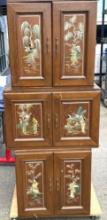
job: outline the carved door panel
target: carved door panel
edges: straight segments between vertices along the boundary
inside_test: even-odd
[[[54,185],[56,194],[55,195],[55,214],[58,215],[76,215],[89,214],[90,210],[90,181],[91,175],[90,177],[91,169],[91,156],[90,151],[81,151],[75,152],[77,151],[71,152],[72,151],[69,152],[65,151],[67,152],[57,153],[55,154],[54,173],[55,180]]]
[[[53,46],[54,52],[53,56],[54,86],[74,86],[92,85],[93,83],[94,60],[95,53],[96,27],[96,2],[88,2],[74,1],[69,3],[63,2],[58,2],[53,3]]]
[[[27,148],[44,147],[51,146],[52,133],[51,128],[51,95],[48,93],[40,93],[36,92],[36,93],[32,92],[18,93],[10,92],[6,94],[5,95],[5,102],[6,110],[5,114],[6,130],[6,136],[7,146],[8,148],[19,149]]]
[[[43,3],[13,3],[8,5],[8,22],[9,26],[10,48],[10,58],[11,64],[12,78],[13,86],[30,86],[28,87],[37,86],[51,86],[51,5],[48,3],[43,4]]]
[[[39,152],[29,152],[29,151],[25,153],[20,153],[16,152],[16,170],[17,184],[17,188],[18,194],[17,192],[18,202],[18,207],[19,217],[29,217],[45,216],[52,215],[53,213],[53,199],[52,201],[53,195],[53,155],[50,153],[45,152],[44,154],[43,154]]]
[[[100,95],[99,90],[93,91],[95,90],[91,91],[82,91],[55,93],[54,96],[54,105],[53,109],[54,115],[54,145],[57,146],[64,146],[87,147],[97,147],[98,145],[99,119],[99,109]]]

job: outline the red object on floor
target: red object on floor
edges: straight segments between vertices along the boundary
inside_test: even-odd
[[[0,159],[0,163],[15,163],[15,159],[16,158],[12,157],[11,152],[10,150],[6,149],[6,157],[1,157]]]

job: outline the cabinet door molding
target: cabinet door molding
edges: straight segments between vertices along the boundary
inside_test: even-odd
[[[65,2],[54,2],[53,5],[53,69],[54,73],[53,77],[54,85],[57,86],[74,86],[93,85],[94,60],[95,53],[96,27],[96,2],[82,1],[84,2],[78,1],[68,2],[68,4]]]
[[[16,169],[17,187],[18,207],[19,217],[33,217],[53,215],[53,199],[52,201],[53,195],[53,155],[50,153],[45,152],[45,154],[38,152],[20,153],[16,152]]]
[[[6,137],[7,147],[10,148],[15,149],[23,149],[24,147],[29,148],[32,146],[34,148],[51,146],[52,138],[52,129],[51,122],[52,124],[51,115],[51,94],[49,93],[41,93],[29,92],[19,93],[13,92],[11,93],[6,93],[5,96],[5,105],[6,109],[5,111],[6,133]]]
[[[53,139],[55,147],[56,146],[60,146],[67,147],[65,146],[74,147],[72,146],[79,147],[96,147],[98,146],[99,136],[99,113],[100,95],[99,91],[100,90],[96,91],[92,90],[94,91],[82,91],[68,92],[64,92],[54,93],[54,105],[53,109],[54,115],[54,121],[53,128],[54,136],[53,134],[54,141]]]
[[[67,151],[63,152],[55,153],[54,160],[54,172],[55,182],[54,184],[56,192],[55,199],[55,214],[58,215],[77,215],[88,214],[90,210],[90,181],[91,175],[90,177],[91,171],[91,155],[89,151],[83,152],[84,151],[72,152],[68,152]]]
[[[51,7],[50,3],[44,3],[46,4],[40,3],[9,3],[8,6],[8,22],[10,34],[9,33],[10,43],[10,48],[11,52],[10,55],[10,59],[12,75],[12,80],[13,86],[27,86],[31,87],[35,86],[39,87],[40,86],[51,86],[51,75],[52,77],[51,70],[52,70],[51,63],[51,11]]]

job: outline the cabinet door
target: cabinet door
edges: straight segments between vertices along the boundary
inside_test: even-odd
[[[74,2],[57,2],[53,3],[53,46],[54,52],[53,50],[54,55],[53,60],[54,76],[54,86],[71,86],[93,85],[94,59],[95,54],[96,26],[96,2],[82,1],[84,2],[78,1]]]
[[[5,93],[5,112],[6,134],[6,139],[7,147],[10,148],[16,149],[31,148],[43,147],[43,148],[51,145],[52,134],[51,127],[51,107],[50,109],[51,103],[51,95],[48,93],[40,93],[28,92],[22,93],[16,92],[8,92],[10,93]]]
[[[53,213],[53,199],[52,201],[53,195],[53,155],[50,153],[45,152],[44,154],[43,154],[39,152],[34,152],[18,153],[17,151],[16,156],[16,168],[17,188],[18,208],[18,216],[21,217],[32,217],[45,216],[52,215]]]
[[[90,151],[88,151],[82,152],[84,151],[73,152],[69,151],[71,152],[56,153],[55,156],[54,164],[54,168],[55,184],[54,182],[55,190],[55,214],[58,215],[79,215],[86,214],[86,215],[90,213],[90,187],[91,175],[90,177],[91,169],[91,158]]]
[[[30,86],[28,87],[37,86],[51,86],[51,8],[50,4],[46,3],[45,4],[41,3],[9,3],[8,6],[8,21],[9,27],[10,49],[10,56],[12,76],[12,80],[13,86]]]
[[[55,93],[54,96],[54,105],[53,109],[54,115],[54,126],[53,130],[54,134],[54,145],[57,146],[62,146],[64,147],[68,146],[73,147],[71,146],[80,147],[96,147],[98,146],[99,134],[99,115],[100,95],[99,90],[94,90],[92,91],[79,91],[65,92]]]

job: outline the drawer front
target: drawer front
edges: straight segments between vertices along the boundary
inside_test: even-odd
[[[10,50],[10,60],[12,76],[12,82],[13,86],[33,87],[46,86],[50,86],[52,82],[51,77],[51,68],[52,70],[51,63],[52,63],[51,56],[51,7],[50,3],[44,3],[46,4],[40,3],[9,3],[8,6],[8,24],[9,28]]]
[[[53,200],[52,202],[53,194],[53,155],[50,153],[44,153],[36,152],[30,153],[32,152],[21,153],[19,156],[16,152],[16,172],[17,188],[18,208],[18,216],[21,217],[33,217],[53,215]]]
[[[8,148],[17,149],[23,149],[25,145],[27,149],[31,146],[34,148],[37,147],[43,147],[50,146],[51,144],[52,139],[51,122],[51,95],[48,93],[7,93],[9,94],[5,94],[5,113],[6,133],[6,140],[7,146]]]
[[[67,152],[56,153],[54,159],[55,163],[54,164],[54,177],[55,182],[54,183],[56,195],[55,196],[55,214],[58,215],[62,215],[66,216],[73,215],[79,216],[77,215],[88,215],[90,212],[90,198],[91,178],[91,155],[90,151],[84,151],[84,153],[81,149],[81,151],[69,152],[65,151]]]
[[[53,109],[54,115],[54,130],[53,128],[54,134],[54,145],[57,146],[62,146],[64,147],[69,146],[82,147],[86,146],[91,147],[95,147],[98,145],[99,129],[99,107],[100,95],[99,91],[77,91],[73,92],[69,92],[55,93],[54,96],[54,105]]]
[[[54,52],[53,56],[54,80],[54,86],[74,86],[93,85],[93,79],[95,51],[96,31],[96,2],[94,1],[91,2],[87,1],[72,1],[68,3],[64,2],[54,2],[53,5],[53,44]]]

